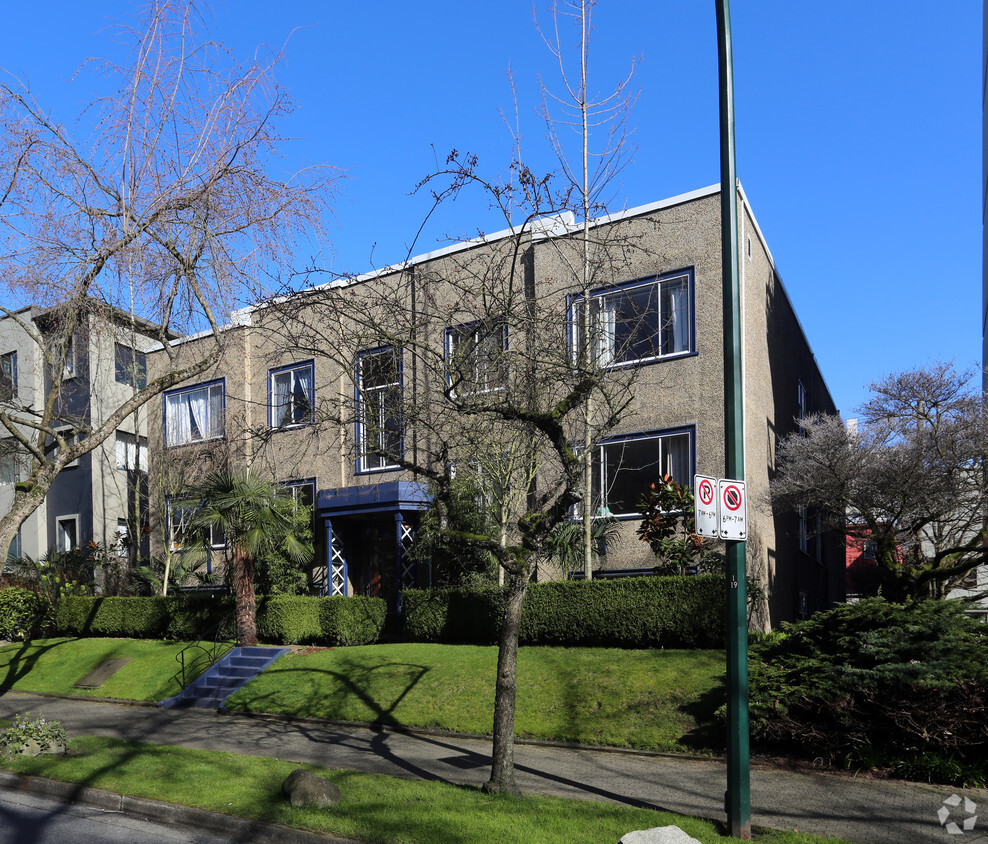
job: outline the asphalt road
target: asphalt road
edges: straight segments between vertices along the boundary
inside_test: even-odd
[[[93,807],[66,804],[59,801],[38,795],[0,790],[0,844],[65,844],[69,842],[109,844],[229,844],[240,839],[219,836],[170,823],[157,823],[125,813],[109,811]]]

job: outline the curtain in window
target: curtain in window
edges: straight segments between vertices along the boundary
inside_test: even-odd
[[[116,433],[116,460],[117,468],[122,469],[127,469],[131,467],[132,452],[133,446],[133,439],[132,435],[120,432]]]
[[[294,371],[295,381],[293,396],[293,422],[299,424],[309,421],[311,417],[311,397],[313,393],[313,370],[307,366]]]
[[[207,429],[207,390],[195,390],[184,394],[185,405],[189,419],[190,433],[190,439],[197,441],[206,438]]]
[[[611,364],[615,358],[616,331],[617,321],[617,302],[615,297],[601,298],[596,309],[597,324],[595,330],[597,347],[595,363],[600,366],[605,366]]]
[[[218,385],[209,388],[208,393],[208,416],[207,423],[208,437],[222,437],[224,434],[224,422],[223,391]],[[205,409],[206,401],[206,396],[203,394],[202,399],[203,406]]]
[[[690,459],[689,436],[684,434],[665,438],[663,440],[664,464],[663,468],[664,474],[669,474],[677,484],[689,486],[693,483],[690,474]]]
[[[272,426],[281,427],[290,423],[289,413],[289,397],[291,377],[291,372],[275,373],[272,379]]]
[[[191,429],[190,418],[185,405],[183,394],[166,396],[166,406],[165,419],[167,434],[167,441],[169,445],[176,445],[191,441]]]
[[[681,279],[676,281],[664,283],[662,290],[662,314],[664,319],[662,345],[661,354],[671,354],[688,350],[689,334],[689,312],[688,289],[686,279]]]

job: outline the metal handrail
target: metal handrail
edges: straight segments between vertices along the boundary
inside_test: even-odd
[[[221,656],[219,652],[221,644],[226,645],[228,640],[219,641],[224,627],[232,618],[235,613],[229,613],[218,623],[206,631],[200,638],[184,647],[175,657],[181,667],[181,686],[184,690],[187,685],[187,669],[185,656],[187,651],[201,651],[208,660],[205,670],[212,666]],[[233,640],[233,647],[237,647],[240,643],[235,629]],[[202,644],[212,636],[212,640],[206,644]]]

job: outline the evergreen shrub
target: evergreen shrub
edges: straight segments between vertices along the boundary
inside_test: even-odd
[[[864,767],[887,766],[905,773],[922,768],[942,778],[948,770],[965,770],[964,780],[971,781],[970,767],[980,768],[982,780],[988,776],[988,723],[983,716],[988,702],[988,628],[966,616],[960,601],[918,600],[902,604],[871,598],[815,614],[808,620],[787,626],[751,646],[749,664],[752,741],[763,748],[823,758],[838,766]]]
[[[38,633],[45,616],[46,604],[42,597],[27,589],[19,587],[0,588],[0,639],[15,641],[23,641],[28,640]]]
[[[725,598],[723,577],[712,575],[691,577],[645,577],[587,581],[544,582],[530,585],[524,603],[519,643],[529,645],[595,646],[634,648],[663,647],[690,648],[721,648],[725,639]],[[497,641],[504,604],[503,589],[406,590],[403,594],[403,636],[413,641],[490,644]]]

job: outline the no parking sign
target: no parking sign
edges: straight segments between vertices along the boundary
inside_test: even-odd
[[[694,494],[696,529],[698,535],[706,537],[742,541],[747,538],[747,500],[745,482],[737,480],[720,479],[699,475],[694,475]]]
[[[694,495],[696,528],[698,535],[713,538],[719,538],[719,528],[717,494],[717,479],[700,475],[694,475]]]
[[[720,535],[722,539],[737,540],[745,540],[747,535],[746,524],[746,507],[747,501],[744,481],[721,479],[718,483],[720,518]]]

